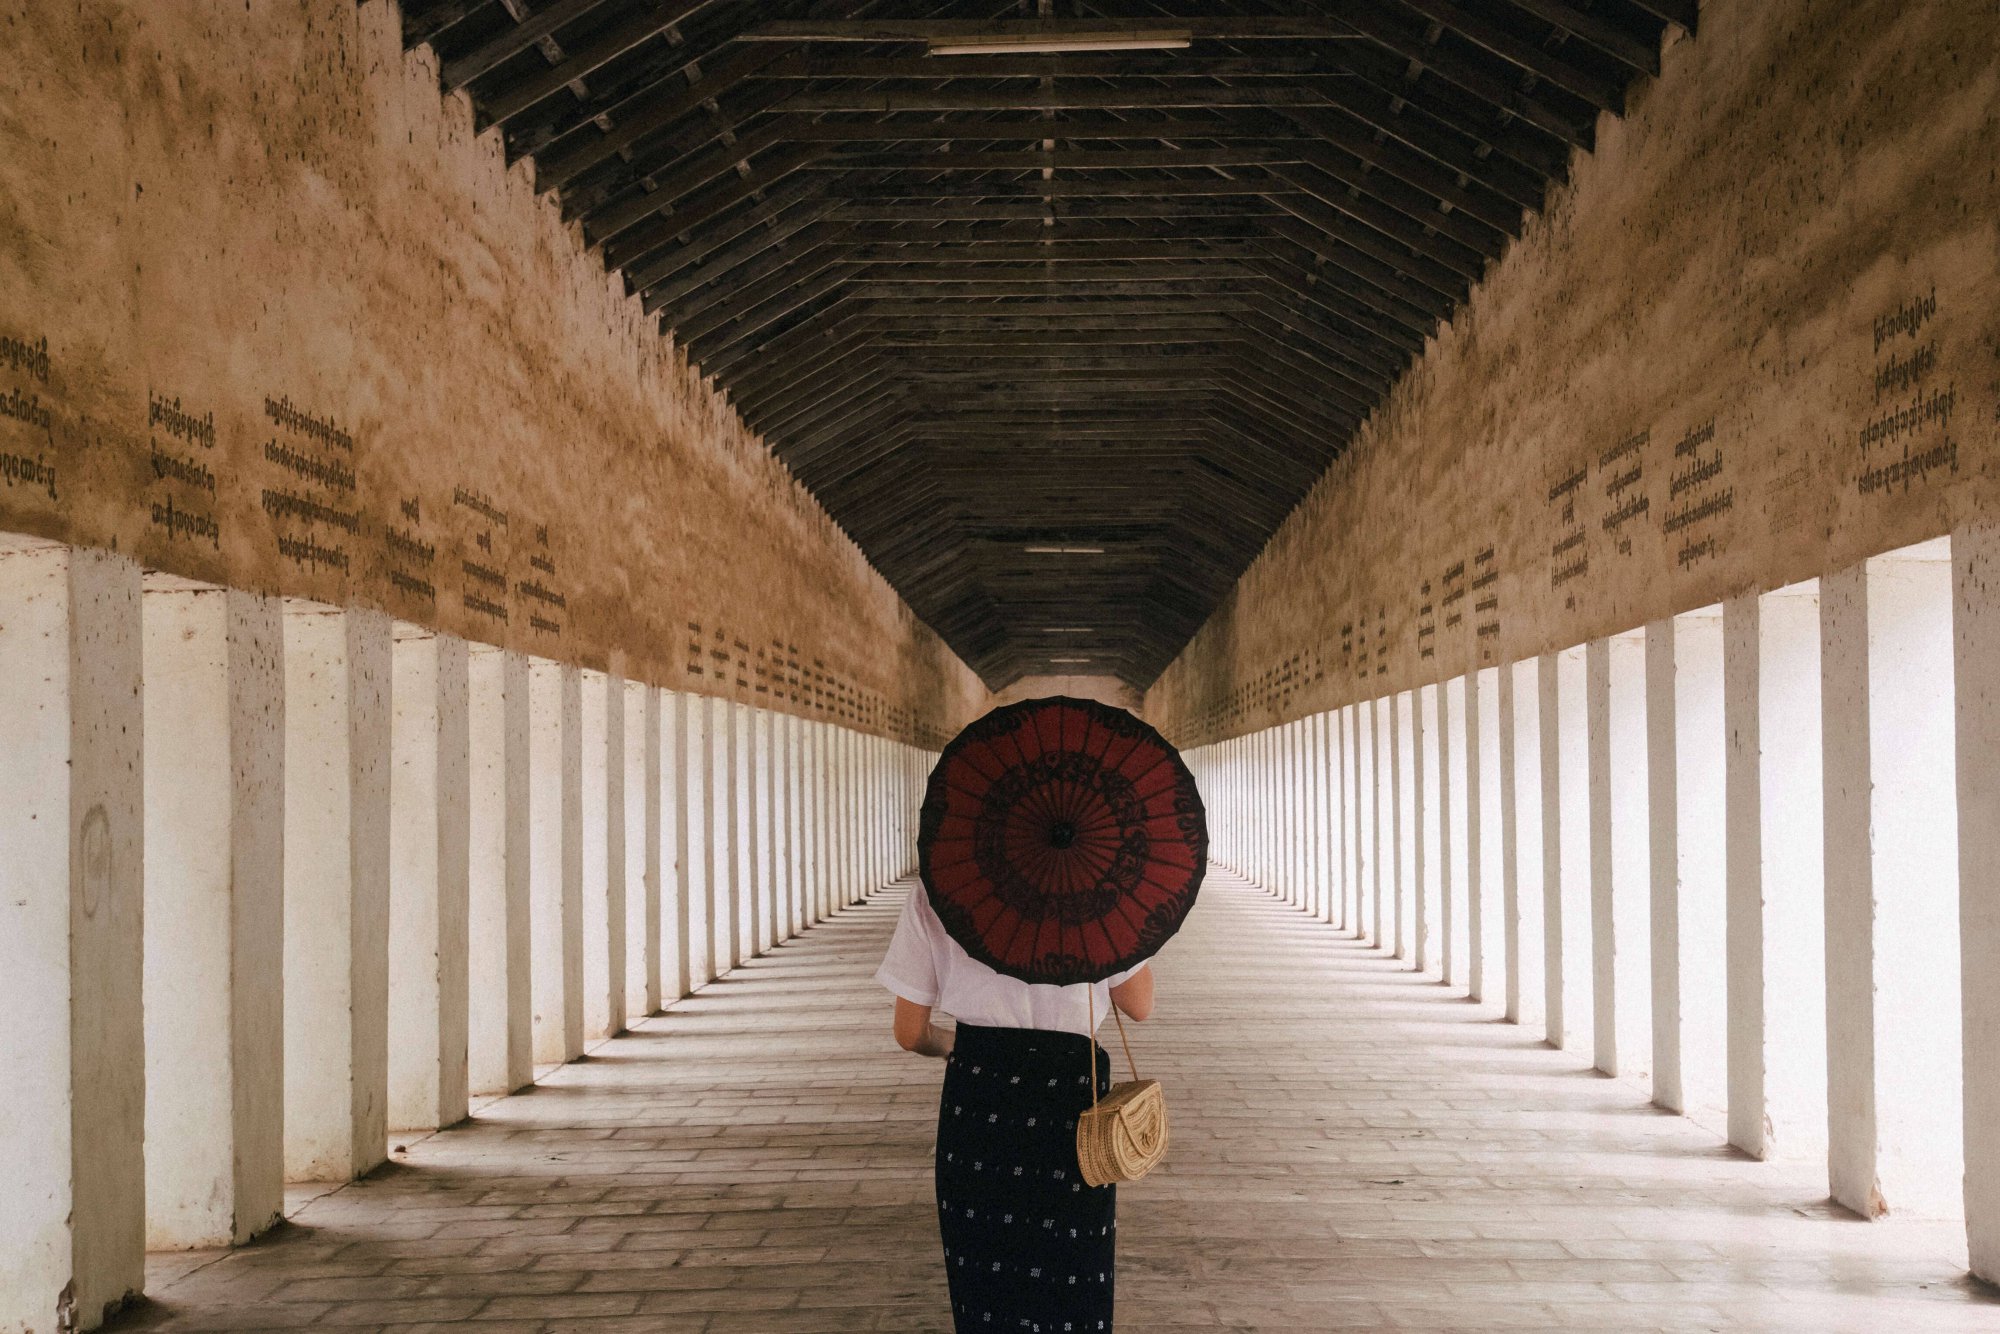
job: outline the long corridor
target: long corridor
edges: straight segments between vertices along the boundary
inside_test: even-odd
[[[1175,1146],[1163,1170],[1121,1192],[1120,1327],[1280,1331],[1342,1328],[1989,1331],[2000,1327],[2000,1297],[1965,1278],[1961,1229],[1896,1218],[1865,1224],[1826,1204],[1815,1170],[1743,1159],[1695,1122],[1650,1108],[1641,1086],[1601,1076],[1450,989],[1215,867],[1189,924],[1159,960],[1160,1016],[1133,1032],[1142,1072],[1167,1084]],[[910,881],[831,918],[456,1127],[404,1145],[373,1175],[295,1206],[290,1226],[243,1250],[152,1257],[151,1304],[116,1327],[181,1331],[329,1326],[417,1331],[921,1331],[947,1328],[928,1175],[938,1066],[900,1053],[888,1037],[889,1000],[870,980]]]

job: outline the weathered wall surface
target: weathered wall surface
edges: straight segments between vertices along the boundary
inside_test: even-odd
[[[466,637],[598,666],[675,688],[721,693],[918,741],[939,742],[984,705],[985,688],[907,608],[803,489],[676,356],[491,139],[475,140],[464,100],[441,102],[429,53],[405,58],[392,3],[345,0],[0,0],[7,94],[0,98],[0,528],[122,550],[161,570],[240,587],[371,606]]]
[[[2000,399],[2000,10],[1981,4],[1906,4],[1896,0],[1720,0],[1704,7],[1700,36],[1671,46],[1661,79],[1637,87],[1626,119],[1601,121],[1599,143],[1333,468],[1282,527],[1224,605],[1147,695],[1147,716],[1190,745],[1635,626],[1742,591],[1780,587],[1940,533],[1993,493]]]

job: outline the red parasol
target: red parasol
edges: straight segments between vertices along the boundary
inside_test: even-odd
[[[921,813],[918,843],[920,872],[932,906],[947,931],[973,957],[1002,973],[1033,983],[1070,984],[1099,980],[1150,957],[1179,927],[1193,904],[1205,870],[1208,841],[1204,809],[1192,775],[1176,750],[1151,727],[1124,710],[1081,699],[1053,696],[998,708],[971,724],[945,748],[932,772]]]

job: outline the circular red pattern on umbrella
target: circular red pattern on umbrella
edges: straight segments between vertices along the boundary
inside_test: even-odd
[[[972,957],[1003,973],[1033,983],[1071,984],[1101,979],[1150,957],[1176,931],[1193,905],[1207,862],[1206,818],[1193,776],[1175,749],[1147,724],[1124,710],[1085,700],[1053,696],[1002,707],[975,721],[945,748],[931,775],[921,814],[918,844],[920,870],[931,904],[946,929]]]

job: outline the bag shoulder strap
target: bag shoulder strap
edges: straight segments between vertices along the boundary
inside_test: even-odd
[[[1094,1012],[1094,982],[1087,985],[1087,1009],[1089,1013],[1090,1025],[1086,1047],[1089,1070],[1088,1082],[1092,1095],[1092,1110],[1096,1109],[1098,1102],[1096,1086],[1094,1058],[1096,1022]],[[1133,1081],[1137,1082],[1139,1078],[1129,1044],[1129,1039],[1116,1003],[1112,1002],[1110,1007],[1118,1027],[1121,1040]]]

